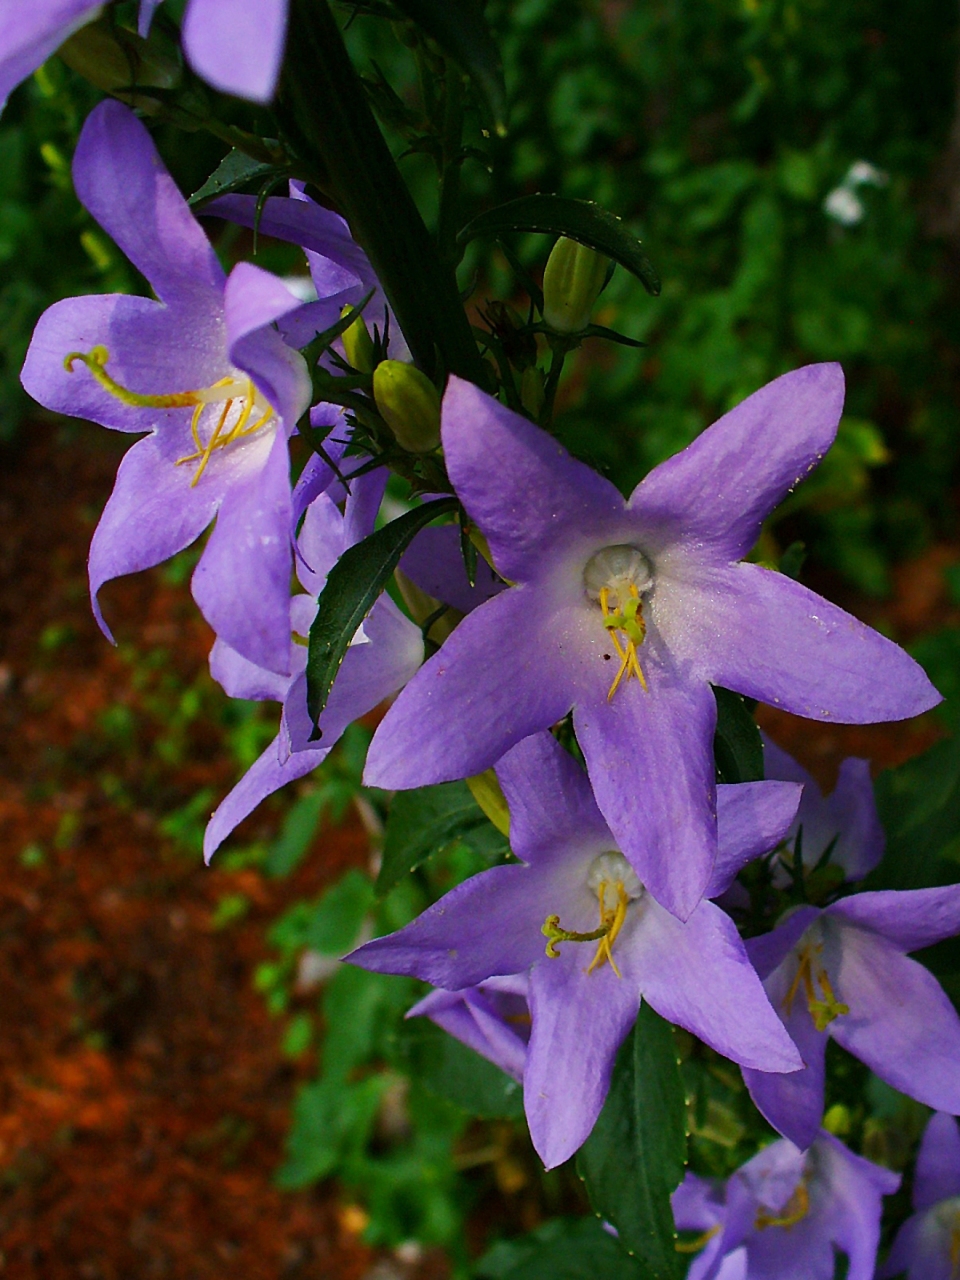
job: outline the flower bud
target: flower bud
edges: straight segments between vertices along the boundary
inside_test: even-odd
[[[555,244],[546,264],[543,282],[544,307],[543,316],[547,325],[557,333],[570,334],[579,332],[589,324],[593,308],[603,286],[609,265],[607,258],[569,238],[561,237]]]
[[[346,358],[351,366],[362,373],[372,373],[374,369],[374,345],[362,315],[358,315],[351,325],[341,334]],[[349,304],[341,310],[341,319],[353,309]]]
[[[114,26],[105,20],[99,20],[82,26],[57,51],[66,64],[96,87],[148,114],[156,114],[162,105],[159,99],[148,94],[151,87],[166,90],[175,89],[181,78],[181,69],[173,57],[158,48],[155,42],[143,39],[134,32]]]
[[[385,360],[378,365],[373,376],[374,397],[379,411],[400,445],[409,452],[424,453],[433,450],[440,442],[440,398],[435,388],[422,372],[412,365],[394,360]]]

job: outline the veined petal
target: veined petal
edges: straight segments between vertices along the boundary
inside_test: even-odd
[[[287,22],[288,0],[190,0],[184,17],[183,30],[184,51],[193,69],[212,86],[227,93],[261,103],[269,103],[275,91],[282,61]]]
[[[882,1212],[881,1197],[895,1193],[900,1183],[899,1175],[855,1155],[829,1133],[821,1133],[817,1150],[821,1172],[829,1184],[830,1199],[822,1218],[830,1237],[849,1257],[848,1280],[874,1280]]]
[[[960,1134],[954,1116],[938,1111],[931,1118],[926,1127],[919,1149],[913,1178],[913,1204],[916,1209],[924,1209],[944,1199],[960,1196]]]
[[[274,321],[301,305],[277,277],[248,263],[240,263],[233,270],[227,281],[224,296],[224,308],[228,348],[231,362],[249,375],[283,422],[288,434],[309,405],[312,386],[306,363],[300,353],[288,346],[270,326]]]
[[[861,893],[845,898],[826,909],[827,913],[878,933],[899,950],[906,952],[919,950],[960,933],[960,884],[935,888],[900,891],[878,891]]]
[[[737,872],[751,861],[775,848],[790,830],[801,798],[802,788],[794,782],[761,781],[734,785],[718,785],[717,790],[717,814],[718,852],[706,896],[714,899],[726,892]]]
[[[475,585],[471,587],[468,580],[460,545],[460,532],[456,525],[426,527],[418,534],[401,560],[400,568],[419,588],[431,596],[465,614],[504,590],[506,586],[481,555],[477,557]]]
[[[639,485],[630,499],[630,508],[645,521],[675,528],[680,542],[717,563],[739,560],[750,550],[759,535],[761,523],[786,494],[816,467],[834,440],[842,408],[844,391],[843,372],[838,364],[818,364],[791,371],[761,388],[700,435],[690,446],[658,466]]]
[[[209,660],[211,676],[220,684],[229,697],[258,701],[267,700],[282,702],[286,694],[290,681],[289,677],[265,669],[244,658],[217,636],[211,650]]]

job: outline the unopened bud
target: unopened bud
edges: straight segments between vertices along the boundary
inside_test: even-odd
[[[154,114],[160,109],[161,101],[147,92],[152,88],[167,90],[175,88],[181,77],[181,70],[175,59],[135,33],[115,26],[103,19],[82,26],[57,51],[66,64],[96,87],[149,114]]]
[[[355,369],[362,373],[373,373],[375,353],[373,342],[362,315],[358,314],[356,318],[341,336],[347,361]],[[354,309],[348,304],[341,310],[341,319]]]
[[[387,360],[380,363],[374,372],[373,381],[374,397],[379,411],[402,448],[414,453],[426,453],[436,448],[440,440],[440,398],[434,386],[424,374],[413,365],[394,360]]]
[[[555,244],[546,264],[543,282],[544,307],[543,316],[547,325],[557,333],[570,334],[583,330],[590,322],[592,310],[603,287],[610,261],[601,254],[566,237],[561,237]]]
[[[521,377],[520,390],[520,396],[523,407],[534,420],[538,419],[545,400],[545,389],[543,372],[536,366],[525,369]]]

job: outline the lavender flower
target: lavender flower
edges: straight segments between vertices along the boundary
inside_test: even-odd
[[[219,638],[210,655],[211,672],[231,697],[278,701],[284,704],[279,734],[216,809],[205,831],[204,852],[207,862],[233,829],[268,795],[319,766],[349,724],[395,692],[414,674],[423,659],[423,636],[386,594],[378,600],[348,649],[319,722],[322,746],[310,741],[311,726],[306,709],[306,637],[317,610],[317,598],[330,569],[345,550],[371,532],[386,481],[381,471],[354,480],[342,515],[328,494],[321,492],[307,508],[297,545],[296,571],[305,592],[294,596],[291,609],[292,640],[288,640],[290,676],[283,676],[249,662]],[[309,477],[300,487],[313,487],[315,481]]]
[[[409,1010],[407,1017],[426,1016],[453,1036],[493,1063],[518,1082],[522,1081],[531,1024],[528,999],[529,981],[527,974],[491,977],[474,987],[460,991],[434,990]]]
[[[292,513],[287,440],[310,400],[310,381],[303,357],[282,342],[272,323],[300,305],[277,278],[243,262],[225,279],[215,254],[159,158],[146,130],[126,107],[107,100],[92,112],[82,130],[74,162],[74,179],[80,199],[152,285],[159,300],[108,294],[66,299],[49,308],[38,322],[22,373],[23,386],[44,406],[126,432],[150,432],[127,452],[90,548],[89,573],[94,612],[109,637],[96,597],[102,584],[115,577],[157,564],[193,542],[216,515],[217,522],[193,577],[193,596],[216,633],[252,663],[288,675]]]
[[[0,10],[0,110],[14,88],[31,74],[79,28],[97,17],[104,5],[98,0],[34,0],[29,4],[10,0]]]
[[[747,1069],[743,1075],[755,1104],[771,1124],[800,1147],[807,1147],[816,1137],[824,1105],[824,1056],[829,1035],[890,1085],[925,1104],[952,1113],[960,1113],[960,1017],[932,973],[906,955],[960,932],[960,885],[920,890],[864,892],[843,899],[822,910],[811,906],[798,907],[775,931],[747,942],[747,949],[770,999],[804,1058],[805,1068],[786,1077]]]
[[[462,883],[402,930],[361,947],[348,958],[372,971],[411,974],[456,993],[498,976],[530,972],[529,998],[532,1028],[523,1076],[525,1107],[533,1143],[548,1168],[565,1161],[588,1137],[606,1096],[616,1052],[635,1019],[642,999],[732,1059],[774,1071],[796,1071],[800,1058],[766,1000],[730,918],[706,900],[682,924],[651,897],[622,853],[595,803],[586,774],[549,733],[539,733],[519,743],[500,762],[496,771],[510,808],[511,846],[525,865],[495,867]],[[720,852],[709,892],[721,893],[743,863],[775,845],[792,822],[799,796],[793,783],[758,783],[718,789]]]
[[[687,1280],[832,1280],[835,1273],[835,1250],[848,1256],[847,1280],[873,1280],[883,1199],[899,1187],[900,1176],[853,1154],[833,1136],[821,1130],[814,1144],[804,1153],[787,1140],[772,1143],[737,1171],[722,1188],[689,1173],[672,1197],[676,1227],[701,1233],[699,1239],[679,1248],[685,1251],[704,1250],[694,1257]]]
[[[626,502],[611,483],[570,457],[554,440],[468,383],[452,378],[444,400],[443,441],[449,474],[468,512],[486,536],[499,574],[517,585],[472,612],[412,681],[382,723],[369,752],[366,779],[373,786],[407,788],[480,773],[523,738],[572,713],[598,803],[624,855],[654,898],[683,919],[691,914],[709,882],[717,846],[712,742],[716,711],[711,682],[816,719],[865,722],[914,716],[940,700],[920,667],[897,646],[793,581],[757,565],[736,563],[753,547],[763,518],[819,461],[833,439],[843,399],[839,366],[820,364],[789,373],[755,393],[682,452],[655,469]]]
[[[936,1113],[929,1121],[922,1140],[914,1172],[913,1195],[914,1213],[899,1230],[888,1258],[878,1273],[880,1280],[906,1273],[907,1280],[955,1280],[960,1271],[960,1137],[955,1119],[943,1113]]]

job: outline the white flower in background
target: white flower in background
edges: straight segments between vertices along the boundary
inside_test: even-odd
[[[889,180],[889,175],[868,162],[863,160],[858,160],[851,165],[842,182],[827,195],[823,205],[825,213],[841,225],[847,227],[855,226],[863,219],[865,208],[862,201],[856,193],[857,188],[863,186],[883,187]]]

